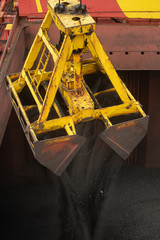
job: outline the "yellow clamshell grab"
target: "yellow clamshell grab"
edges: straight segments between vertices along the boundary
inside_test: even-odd
[[[79,123],[92,121],[96,119],[103,122],[105,129],[100,135],[101,139],[103,140],[124,159],[128,157],[132,151],[145,135],[147,131],[148,123],[148,118],[137,101],[133,97],[120,78],[111,63],[95,33],[96,24],[92,17],[88,14],[84,5],[80,5],[78,1],[74,0],[70,0],[61,4],[56,0],[49,0],[47,4],[48,11],[37,34],[23,67],[20,73],[6,76],[7,80],[8,90],[14,107],[35,157],[40,163],[48,168],[57,175],[61,175],[76,154],[82,146],[86,139],[82,136],[77,135],[76,127]],[[60,42],[57,46],[53,46],[50,31],[53,21],[61,34]],[[93,58],[83,59],[83,55],[87,56],[87,52],[91,54]],[[92,75],[98,73],[101,77],[101,82]],[[94,85],[98,86],[93,88]]]

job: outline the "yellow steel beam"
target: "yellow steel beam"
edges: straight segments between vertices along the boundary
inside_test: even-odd
[[[39,92],[34,91],[36,90],[36,86],[32,85],[32,83],[30,79],[31,79],[31,75],[30,77],[29,72],[27,72],[24,70],[22,70],[22,76],[25,80],[25,81],[29,87],[29,88],[34,99],[37,105],[39,112],[41,112],[42,108],[43,101],[41,96],[40,96]]]
[[[16,80],[12,83],[14,88],[17,93],[20,93],[24,87],[26,83],[24,79],[21,77],[19,79],[20,74],[18,74],[18,76],[17,80]]]
[[[59,52],[58,51],[51,43],[47,38],[45,35],[45,31],[44,33],[42,29],[40,29],[38,33],[38,36],[41,38],[45,45],[47,47],[53,58],[54,62],[56,62],[59,56]]]
[[[126,90],[128,94],[128,95],[132,101],[136,103],[137,107],[137,108],[143,117],[147,116],[146,115],[145,113],[141,107],[139,102],[136,102],[135,98],[133,96],[127,88],[126,89]],[[126,87],[125,84],[124,86]]]
[[[126,103],[122,104],[109,107],[105,108],[102,108],[101,111],[104,115],[108,116],[108,118],[110,118],[122,115],[126,115],[134,113],[138,113],[139,111],[138,107],[139,103],[135,101],[136,102],[129,103],[131,104],[127,103],[129,104]],[[99,110],[95,110],[96,113]]]
[[[46,121],[47,118],[54,100],[57,90],[58,89],[65,65],[68,55],[68,49],[70,49],[71,44],[71,40],[69,36],[65,36],[61,49],[59,53],[59,57],[56,63],[50,80],[43,104],[42,110],[39,117],[38,122],[39,123]]]
[[[29,125],[30,127],[30,123],[26,113],[19,98],[17,93],[14,88],[10,79],[8,75],[7,77],[7,81],[9,85],[8,90],[13,93],[15,100],[12,98],[13,105],[18,116],[19,116],[19,110],[20,110],[24,118],[25,122],[28,128]],[[37,141],[37,138],[33,130],[30,131],[32,137],[34,141]],[[24,124],[23,126],[24,129],[27,133],[28,129],[25,126]],[[16,99],[16,103],[15,101]]]
[[[74,70],[74,89],[77,89],[78,92],[78,88],[80,92],[82,88],[82,82],[83,78],[82,73],[82,55],[80,54],[73,54],[73,58]]]
[[[26,60],[24,66],[22,67],[26,70],[31,69],[36,59],[43,44],[43,42],[41,38],[38,33],[36,36],[36,37],[33,43]],[[49,12],[50,11],[48,11],[43,21],[40,30],[39,28],[39,32],[40,32],[45,29],[49,29],[50,26],[52,21],[52,18]]]
[[[73,121],[73,119],[71,119],[68,125],[67,122],[64,127],[64,128],[66,131],[68,135],[76,135],[76,132],[75,127]],[[56,100],[53,102],[53,106],[59,118],[60,118],[64,117],[64,113],[63,115],[62,110],[60,110],[60,107],[57,101]],[[45,90],[47,91],[47,89],[48,85],[44,83],[42,84]]]
[[[103,48],[98,39],[94,31],[88,38],[87,36],[88,43],[89,41],[88,47],[91,52],[93,57],[98,61],[101,62],[102,65],[110,80],[117,92],[123,102],[128,102],[129,100],[126,90],[123,86],[122,82],[112,64]]]
[[[104,93],[115,92],[116,91],[115,88],[112,88],[108,89],[98,92],[94,94],[95,97],[99,95]]]
[[[91,115],[91,111],[88,109],[82,110],[76,114],[74,114],[71,116],[66,116],[51,120],[46,121],[42,123],[38,124],[35,121],[32,125],[31,123],[31,127],[35,132],[36,134],[40,134],[64,128],[67,126],[73,128],[73,124],[77,124],[81,122],[84,122],[96,119],[102,119],[106,125],[107,127],[112,126],[112,124],[110,120],[110,118],[115,117],[121,115],[126,115],[140,112],[137,108],[138,104],[137,102],[133,102],[133,104],[129,106],[127,103],[123,104],[95,110],[94,110]],[[73,131],[72,133],[68,135],[73,135]]]
[[[90,59],[87,61],[83,61],[82,64],[82,71],[83,75],[85,75],[89,74],[94,73],[99,70],[97,65],[95,61],[93,60],[95,59]]]
[[[36,134],[40,134],[56,130],[60,129],[65,128],[66,125],[70,126],[72,129],[72,123],[73,121],[71,116],[67,116],[59,118],[46,121],[42,124],[43,123],[37,124],[37,122],[33,122],[35,123],[31,124],[31,128],[33,129]]]
[[[51,78],[52,72],[53,71],[44,71],[43,76],[43,80],[42,78],[41,82],[44,81],[49,80]],[[36,75],[37,78],[40,79],[42,73],[42,69],[38,69],[38,73]],[[31,70],[30,73],[31,77],[33,78],[34,75],[35,77],[35,70]]]

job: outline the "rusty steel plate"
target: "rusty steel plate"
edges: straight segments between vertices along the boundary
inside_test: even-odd
[[[76,154],[80,149],[84,143],[86,139],[84,137],[77,135],[73,135],[75,136],[68,136],[45,140],[35,142],[34,145],[34,151],[35,157],[41,164],[49,169],[55,174],[59,176],[60,176],[69,164]]]
[[[103,132],[99,135],[102,140],[106,143],[116,152],[124,159],[127,159],[136,146],[137,146],[147,133],[149,116],[146,116],[146,117],[121,123],[110,127]]]

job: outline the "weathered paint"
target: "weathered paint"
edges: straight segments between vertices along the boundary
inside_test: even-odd
[[[160,19],[160,4],[159,0],[136,0],[132,1],[128,0],[117,0],[117,2],[119,5],[123,13],[129,18],[151,18]]]
[[[28,1],[22,0],[18,0],[19,14],[20,16],[24,16],[28,17],[33,16],[31,17],[35,16],[44,17],[44,16],[47,11],[47,7],[46,2],[48,1],[44,0],[26,0]]]
[[[144,137],[146,135],[148,127],[148,123],[149,117],[147,116],[144,118],[137,119],[133,121],[128,121],[124,123],[117,124],[113,126],[110,127],[103,132],[102,132],[100,136],[103,141],[104,141],[115,151],[124,159],[127,159],[133,150]]]
[[[48,168],[54,173],[59,176],[64,171],[71,161],[76,154],[80,149],[84,143],[86,139],[85,138],[81,136],[76,135],[74,136],[70,136],[62,137],[55,139],[50,139],[42,141],[35,142],[34,144],[35,152],[35,156],[38,161],[43,165]]]
[[[142,18],[142,19],[146,18],[153,19],[160,19],[160,7],[159,0],[140,0],[142,1],[136,0],[132,1],[128,0],[95,0],[83,0],[83,4],[86,4],[88,12],[90,13],[92,17],[107,18],[138,18],[136,19]],[[45,15],[47,11],[46,0],[27,0],[29,1],[22,0],[18,0],[19,6],[19,12],[20,16],[27,16],[25,17],[34,16],[43,16]]]
[[[34,0],[36,1],[37,9],[39,13],[43,12],[40,0]]]
[[[115,17],[122,18],[126,18],[125,14],[122,11],[120,6],[116,0],[99,0],[101,1],[93,0],[84,0],[83,3],[85,3],[87,5],[87,9],[89,13],[90,13],[92,17],[112,17],[117,18]]]

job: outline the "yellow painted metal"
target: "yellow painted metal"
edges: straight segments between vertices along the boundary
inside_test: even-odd
[[[160,4],[159,0],[136,0],[132,1],[122,0],[117,0],[117,2],[119,5],[121,9],[125,14],[128,18],[154,18],[160,19]]]
[[[95,97],[99,95],[104,93],[115,92],[116,91],[115,88],[111,88],[109,89],[95,93],[94,95]]]
[[[43,44],[43,40],[41,35],[41,31],[42,32],[49,29],[52,22],[52,18],[50,12],[48,11],[42,23],[41,27],[38,32],[34,41],[28,55],[24,65],[23,68],[24,70],[25,68],[25,71],[32,68],[33,65],[40,51]]]
[[[48,12],[37,34],[21,72],[13,75],[7,76],[7,80],[13,103],[16,101],[16,110],[20,117],[25,122],[24,127],[25,131],[30,133],[33,136],[29,138],[31,142],[37,141],[39,135],[55,131],[61,129],[65,129],[67,135],[71,136],[76,134],[75,125],[79,123],[98,119],[102,120],[106,128],[112,126],[112,118],[123,115],[138,114],[142,117],[146,116],[138,102],[137,102],[119,77],[104,50],[94,31],[95,29],[95,22],[88,13],[83,14],[79,13],[69,14],[74,8],[78,4],[78,0],[68,0],[69,5],[66,5],[66,11],[60,13],[54,10],[57,0],[48,0]],[[90,90],[84,79],[84,75],[94,73],[97,71],[107,75],[112,86],[110,88],[101,90],[95,93]],[[52,21],[55,22],[56,26],[64,36],[60,49],[54,47],[48,33]],[[98,101],[98,95],[115,93],[122,103],[102,108]],[[32,103],[28,106],[22,104],[19,94],[23,91],[26,87],[32,96]],[[34,109],[38,109],[37,119],[30,122],[28,112]],[[86,50],[92,54],[93,59],[83,60],[83,54]],[[58,93],[65,103],[67,110],[63,111],[61,108],[61,100],[57,100]],[[53,70],[48,71],[46,70],[51,57],[54,62]],[[32,67],[36,65],[34,69]]]
[[[116,71],[104,50],[97,37],[94,31],[87,39],[89,43],[88,45],[89,49],[96,60],[96,61],[101,63],[103,68],[107,74],[113,85],[118,93],[118,94],[123,102],[125,102],[129,101],[129,99],[126,90],[123,85],[121,80],[118,75]]]
[[[84,109],[89,109],[90,113],[94,110],[94,105],[93,101],[90,96],[88,92],[84,86],[84,85],[81,81],[82,87],[81,85],[81,89],[77,89],[76,87],[76,91],[74,90],[68,90],[63,87],[63,85],[61,85],[60,89],[61,93],[63,96],[65,100],[68,104],[69,110],[69,112],[71,115],[83,110]]]
[[[5,30],[9,30],[10,31],[12,27],[13,24],[7,24],[5,28]]]
[[[73,120],[71,117],[70,120],[67,124],[67,122],[65,122],[64,128],[66,131],[68,135],[75,135],[76,133],[75,127],[73,121]],[[53,102],[53,106],[59,118],[60,118],[64,117],[61,111],[60,112],[60,107],[57,101],[56,100]],[[47,91],[47,86],[44,82],[43,85],[43,86],[46,91]],[[47,122],[48,121],[44,122],[47,123]]]
[[[94,73],[99,70],[97,65],[94,59],[88,59],[90,60],[83,61],[82,64],[82,71],[83,75],[91,74]]]
[[[25,127],[27,126],[28,127],[30,126],[30,122],[24,109],[24,107],[23,107],[18,95],[12,84],[11,80],[8,75],[7,77],[8,87],[9,92],[10,92],[14,95],[14,99],[12,99],[12,102],[15,110],[17,114],[17,116],[20,116],[19,113],[23,114],[24,120],[24,122],[20,121],[24,130],[26,133],[26,135],[31,146],[32,149],[33,147],[33,142],[37,141],[37,138],[35,133],[32,129],[28,130],[29,129]],[[31,134],[32,139],[31,141],[30,136]]]
[[[36,87],[34,83],[33,85],[33,81],[30,79],[32,79],[30,74],[29,71],[25,71],[23,68],[22,72],[22,76],[25,81],[27,84],[36,103],[38,108],[39,112],[41,112],[42,108],[43,101],[41,96],[37,90],[36,92]]]
[[[68,37],[70,36],[65,36],[61,49],[59,55],[59,57],[56,63],[53,71],[52,74],[47,91],[46,92],[45,98],[43,104],[42,110],[39,117],[38,122],[38,123],[46,121],[52,104],[54,100],[56,93],[60,84],[60,82],[63,72],[68,55],[68,49],[70,49],[71,43],[71,39]]]
[[[45,45],[48,49],[52,56],[54,61],[56,62],[58,57],[59,57],[58,51],[57,50],[50,42],[50,40],[46,32],[47,31],[43,31],[40,27],[39,33],[38,31],[38,36],[41,38]]]
[[[41,0],[35,0],[37,7],[37,9],[39,13],[42,12],[43,12],[42,7],[40,1]]]
[[[74,82],[74,89],[77,89],[77,92],[79,89],[79,95],[82,89],[82,79],[83,81],[82,74],[82,58],[81,54],[73,54],[73,58],[74,70],[74,77],[75,75]]]
[[[73,12],[75,13],[73,14],[68,14],[68,12],[66,16],[66,12],[62,13],[64,12],[57,13],[59,12],[55,12],[54,8],[57,2],[59,1],[50,0],[47,2],[47,6],[58,29],[63,32],[67,35],[79,35],[87,33],[95,30],[95,22],[91,16],[87,13],[85,15]],[[68,3],[67,7],[69,10],[74,9],[77,4],[79,4],[80,3],[76,0],[70,0],[66,2]]]

